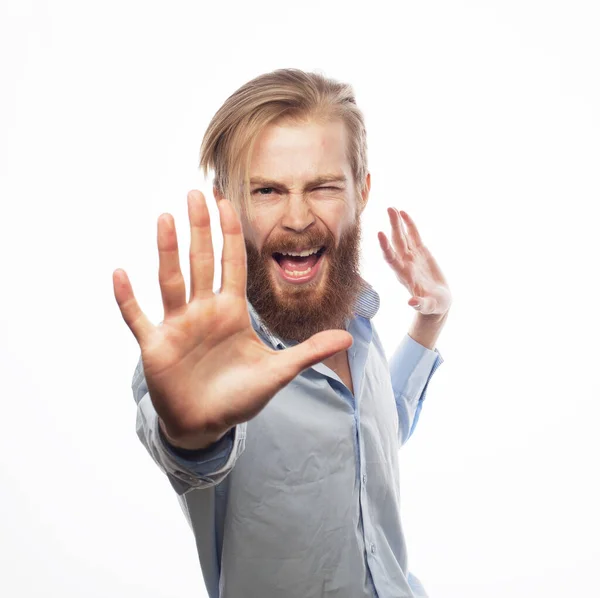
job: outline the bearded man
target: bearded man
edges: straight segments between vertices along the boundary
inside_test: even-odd
[[[137,404],[137,434],[153,459],[169,479],[194,534],[209,598],[405,598],[427,595],[418,579],[410,572],[399,510],[398,450],[414,430],[430,378],[443,360],[434,346],[447,317],[452,298],[443,275],[408,214],[389,207],[392,237],[379,233],[382,256],[411,295],[407,304],[416,310],[414,322],[389,362],[371,320],[380,306],[377,292],[359,275],[360,219],[370,193],[364,120],[349,85],[295,69],[283,69],[257,77],[231,95],[213,117],[202,143],[200,164],[205,173],[214,170],[214,189],[223,235],[222,286],[213,292],[214,260],[209,214],[203,193],[189,192],[191,290],[187,301],[173,218],[165,213],[158,220],[159,280],[164,306],[164,320],[155,327],[141,311],[124,270],[113,272],[114,294],[123,317],[142,349],[131,387]]]

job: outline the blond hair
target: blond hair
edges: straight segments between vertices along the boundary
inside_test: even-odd
[[[349,84],[341,83],[317,73],[308,73],[298,69],[280,69],[259,76],[246,83],[230,96],[212,118],[202,141],[200,153],[200,167],[206,177],[210,169],[214,171],[213,185],[221,195],[231,200],[236,208],[252,218],[248,172],[254,143],[261,132],[267,125],[286,120],[301,122],[312,119],[323,122],[340,119],[345,123],[349,138],[348,157],[352,171],[355,188],[359,193],[363,191],[367,172],[367,156],[366,133],[363,114],[356,105],[353,88]]]

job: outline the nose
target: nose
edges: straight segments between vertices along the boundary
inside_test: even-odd
[[[281,222],[282,227],[290,231],[299,232],[303,232],[315,223],[315,217],[308,202],[302,194],[289,194],[287,200],[287,204],[285,208],[285,212]]]

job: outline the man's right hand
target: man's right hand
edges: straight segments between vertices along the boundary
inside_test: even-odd
[[[159,279],[164,309],[164,321],[157,326],[153,325],[139,307],[125,270],[113,271],[114,294],[124,320],[139,343],[146,382],[163,431],[171,443],[182,448],[203,448],[220,438],[231,428],[256,416],[276,393],[306,368],[348,348],[352,343],[351,334],[341,330],[324,331],[293,347],[282,351],[272,350],[263,343],[252,328],[246,298],[246,253],[241,223],[230,201],[222,199],[218,204],[223,240],[221,291],[217,294],[213,293],[214,257],[208,208],[202,192],[192,190],[188,195],[188,210],[191,230],[190,259],[191,290],[187,303],[185,284],[180,267],[176,232],[173,217],[164,213],[158,220]]]

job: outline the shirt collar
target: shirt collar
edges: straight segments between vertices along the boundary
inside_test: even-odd
[[[370,284],[361,278],[360,281],[360,290],[353,308],[354,314],[370,320],[375,316],[379,309],[380,305],[380,299],[379,295]],[[297,343],[297,341],[284,340],[273,334],[264,323],[250,302],[248,302],[249,311],[253,320],[256,324],[255,328],[261,331],[275,348],[287,348]],[[347,329],[351,320],[347,320],[346,325]]]

